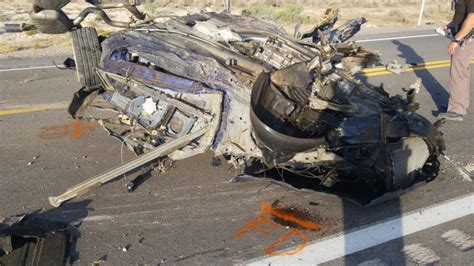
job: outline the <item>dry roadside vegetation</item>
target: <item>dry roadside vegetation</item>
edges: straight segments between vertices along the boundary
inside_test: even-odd
[[[421,0],[403,0],[411,2],[392,0],[308,0],[301,1],[281,0],[256,0],[252,1],[232,0],[232,12],[236,14],[243,13],[265,19],[276,21],[284,25],[288,32],[292,33],[295,25],[300,23],[302,29],[310,28],[324,13],[327,7],[338,8],[341,16],[340,23],[349,19],[363,16],[369,21],[364,27],[368,28],[403,27],[416,25]],[[54,47],[65,52],[69,52],[71,43],[69,34],[46,35],[33,31],[31,32],[0,35],[0,54],[32,49],[42,49]],[[139,8],[153,16],[158,17],[162,15],[182,15],[199,11],[206,8],[216,11],[223,11],[223,0],[180,0],[176,1],[166,0],[156,0],[152,3],[143,3]],[[448,22],[451,18],[450,1],[431,0],[427,3],[423,19],[423,24],[436,26]],[[0,1],[0,25],[6,22],[27,22],[30,5],[21,0],[12,4]],[[117,30],[106,25],[99,19],[92,15],[86,20],[84,25],[98,28],[99,34],[108,35]],[[65,10],[72,18],[89,4],[78,2],[66,6]],[[114,10],[109,12],[112,18],[125,21],[129,17],[128,13],[118,10]]]

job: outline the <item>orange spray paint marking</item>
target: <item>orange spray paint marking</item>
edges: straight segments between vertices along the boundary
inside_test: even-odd
[[[97,123],[91,122],[85,122],[78,120],[74,120],[71,127],[72,127],[71,136],[73,138],[79,139],[84,132],[90,130],[96,129],[99,125]]]
[[[64,137],[71,136],[72,138],[79,139],[86,131],[93,130],[99,127],[98,123],[92,122],[87,122],[78,120],[74,120],[71,125],[59,125],[41,128],[41,130],[39,134],[39,138],[44,139],[56,139]]]
[[[268,247],[264,249],[265,254],[275,256],[290,256],[298,253],[302,251],[307,245],[308,241],[306,235],[300,230],[296,229],[292,229],[291,231],[287,233],[282,235],[276,240],[271,243]],[[285,243],[285,241],[291,238],[298,236],[299,236],[301,240],[301,244],[295,249],[289,252],[281,252],[279,253],[275,251],[279,245],[281,245]]]
[[[274,208],[271,203],[264,203],[260,206],[262,210],[257,219],[249,221],[245,227],[233,234],[236,238],[240,238],[244,235],[251,232],[251,230],[257,231],[264,236],[269,237],[273,236],[269,229],[264,227],[265,226],[275,229],[281,228],[285,228],[284,226],[271,220],[268,216],[274,217],[286,222],[292,223],[306,230],[315,230],[320,228],[320,224],[314,222],[307,219],[304,219],[297,214],[287,210]],[[265,254],[275,256],[288,256],[296,254],[302,251],[306,247],[308,240],[306,236],[302,230],[294,228],[287,232],[281,235],[275,240],[270,243],[269,246],[264,249]],[[301,244],[296,248],[287,252],[276,252],[277,248],[293,238],[299,238]]]
[[[297,224],[305,229],[310,230],[315,230],[319,228],[320,226],[319,224],[309,221],[303,219],[299,217],[295,214],[285,210],[277,209],[273,208],[270,203],[263,203],[261,206],[262,211],[287,222],[291,222]]]
[[[266,236],[271,236],[272,234],[264,228],[260,226],[262,225],[260,224],[266,224],[270,226],[278,228],[282,226],[272,221],[262,214],[260,214],[258,218],[249,222],[245,227],[238,231],[234,233],[234,237],[238,238],[242,237],[244,234],[249,233],[251,229],[255,229],[254,230],[259,232]]]
[[[39,138],[44,139],[55,139],[67,136],[68,132],[68,127],[67,125],[63,125],[61,126],[55,126],[45,127],[41,128],[40,135],[39,133]]]

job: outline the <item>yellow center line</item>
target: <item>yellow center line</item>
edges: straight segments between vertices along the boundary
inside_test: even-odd
[[[427,62],[415,63],[417,64],[412,66],[414,67],[420,67],[433,65],[450,63],[451,60],[449,59],[445,59],[447,60],[431,61]],[[361,72],[366,73],[377,72],[381,71],[385,71],[387,69],[384,67],[381,67],[377,68],[371,68],[365,69]]]
[[[28,105],[6,106],[0,106],[0,116],[4,116],[17,114],[28,113],[44,111],[51,110],[56,110],[63,109],[67,108],[69,104],[67,102],[63,102],[61,103],[44,104],[34,105]]]
[[[8,107],[4,106],[0,106],[0,116],[4,116],[17,114],[37,112],[51,110],[64,109],[68,107],[68,103],[53,103],[51,104],[36,105],[22,106],[12,106]],[[423,62],[410,67],[406,70],[402,71],[402,73],[411,72],[419,70],[424,70],[448,67],[450,66],[450,59],[446,59],[448,60],[443,60],[427,62]],[[385,75],[389,75],[396,74],[392,72],[385,69],[387,68],[369,68],[362,71],[362,76],[369,77]],[[474,60],[472,60],[470,64],[474,64]]]
[[[0,110],[0,116],[12,115],[14,114],[27,113],[43,111],[46,109],[30,108],[28,109],[16,109],[4,110]]]
[[[411,67],[406,70],[402,71],[402,73],[415,71],[420,70],[436,69],[437,68],[449,67],[452,61],[448,60],[439,60],[441,61],[424,62]],[[369,77],[384,75],[387,75],[396,74],[392,72],[385,69],[387,68],[373,68],[371,69],[366,69],[362,71],[362,76]],[[474,64],[474,60],[472,60],[470,64]]]

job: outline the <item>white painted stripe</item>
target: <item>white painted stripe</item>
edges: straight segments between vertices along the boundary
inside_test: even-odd
[[[3,72],[23,71],[31,70],[44,69],[50,69],[60,67],[65,67],[62,65],[57,65],[59,66],[52,65],[54,66],[38,66],[34,67],[16,68],[4,69],[0,69],[0,73]]]
[[[344,256],[373,247],[404,236],[416,233],[421,231],[450,221],[474,214],[474,192],[467,195],[439,204],[414,211],[399,217],[398,217],[363,228],[343,233],[324,239],[310,243],[304,250],[297,254],[290,256],[266,256],[249,261],[245,264],[252,265],[277,265],[308,264],[313,265],[331,261]]]
[[[360,40],[354,41],[357,43],[363,43],[374,42],[383,41],[396,40],[407,39],[422,38],[440,36],[437,34],[425,34],[423,35],[419,35],[405,36],[393,37],[374,39],[370,39]]]
[[[440,259],[440,258],[435,252],[428,248],[422,245],[417,243],[418,244],[414,244],[406,246],[401,250],[406,254],[407,258],[408,257],[415,263],[418,265],[424,265],[433,264],[441,260]]]
[[[109,220],[113,220],[116,216],[112,215],[98,215],[96,216],[86,217],[81,219],[82,222],[97,222]]]
[[[406,39],[421,38],[439,36],[438,34],[426,34],[424,35],[417,35],[407,36],[393,37],[374,39],[370,39],[360,40],[354,41],[357,43],[364,43],[373,42],[384,41],[395,40]],[[16,68],[4,69],[0,69],[0,73],[4,72],[23,71],[31,70],[44,69],[48,69],[57,68],[57,66],[51,65],[53,66],[40,66],[32,67]],[[62,65],[58,67],[64,67]]]

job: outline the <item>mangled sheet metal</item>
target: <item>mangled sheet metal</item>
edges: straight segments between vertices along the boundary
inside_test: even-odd
[[[70,265],[74,244],[78,236],[77,230],[70,225],[62,222],[48,220],[38,217],[37,212],[33,214],[10,216],[3,219],[0,224],[0,265],[10,266],[17,265]]]
[[[83,42],[74,43],[79,76],[99,78],[99,86],[84,86],[88,98],[93,90],[120,113],[120,123],[129,129],[116,134],[133,140],[133,150],[143,154],[134,161],[84,182],[58,197],[50,198],[51,203],[55,206],[144,164],[165,159],[173,161],[191,157],[210,150],[225,158],[244,174],[254,176],[270,175],[284,177],[284,181],[300,180],[306,185],[328,190],[339,186],[352,187],[356,184],[363,185],[358,193],[372,199],[387,193],[406,189],[419,182],[431,180],[437,176],[439,165],[438,158],[444,149],[443,137],[438,127],[417,113],[414,97],[391,96],[383,88],[364,83],[353,75],[356,71],[379,61],[379,55],[348,41],[366,21],[362,18],[349,21],[338,28],[333,28],[339,16],[335,10],[330,11],[311,31],[289,35],[280,26],[251,17],[208,12],[158,20],[148,20],[133,27],[117,32],[100,42],[100,50]],[[92,30],[71,28],[73,36],[83,32],[90,38]],[[86,60],[77,53],[95,53],[88,57],[93,59],[100,52],[100,60]]]

